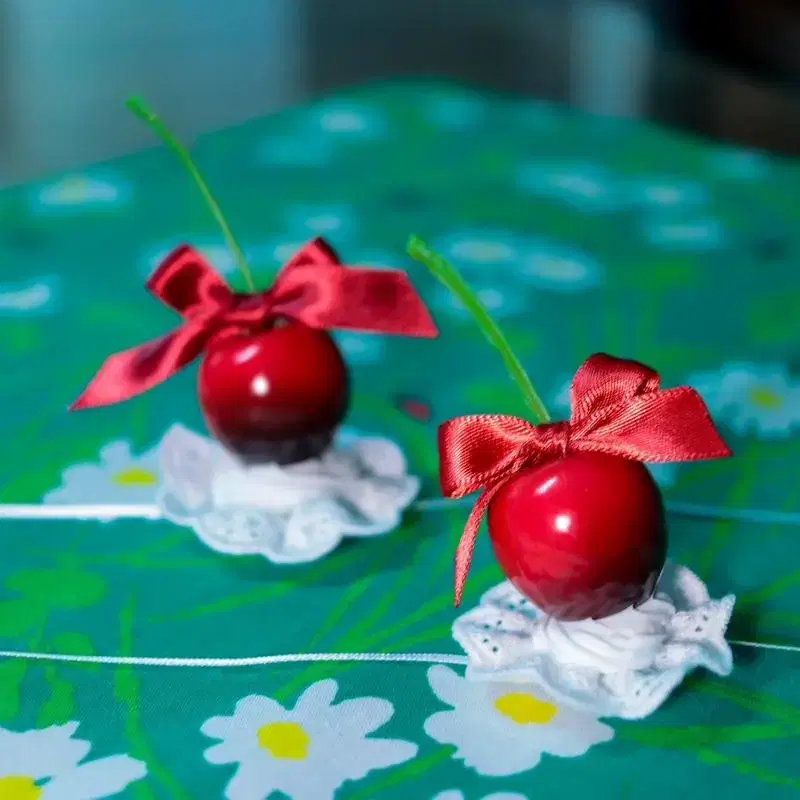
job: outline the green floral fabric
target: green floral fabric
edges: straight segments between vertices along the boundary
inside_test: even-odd
[[[799,499],[796,474],[800,452],[800,240],[799,165],[675,135],[646,125],[583,117],[553,106],[424,84],[372,86],[199,139],[194,152],[252,263],[259,284],[266,285],[293,250],[316,234],[329,238],[347,263],[405,267],[431,306],[443,333],[436,342],[339,335],[356,381],[349,426],[400,442],[427,498],[437,495],[435,425],[454,414],[524,412],[500,362],[456,303],[403,253],[408,234],[417,232],[459,266],[496,316],[555,414],[566,414],[564,386],[583,358],[601,350],[656,366],[667,385],[690,382],[703,393],[737,457],[727,461],[653,469],[671,506],[671,557],[700,574],[715,597],[732,591],[738,598],[730,635],[739,640],[800,644]],[[468,685],[459,666],[400,663],[330,663],[204,668],[0,661],[0,799],[65,800],[104,797],[335,800],[518,800],[549,796],[665,800],[677,797],[786,798],[799,793],[800,654],[737,647],[735,672],[728,680],[697,673],[655,714],[641,723],[596,718],[560,708],[524,686]],[[177,321],[145,292],[142,283],[159,258],[181,240],[198,245],[235,286],[235,266],[201,198],[170,154],[156,148],[99,167],[0,192],[0,424],[4,456],[0,469],[1,503],[151,503],[159,482],[158,442],[175,421],[202,432],[191,370],[127,404],[70,415],[66,410],[107,355],[157,336]],[[468,510],[460,507],[411,511],[397,532],[347,543],[320,562],[290,567],[212,553],[187,530],[162,521],[0,520],[0,646],[4,650],[126,656],[227,658],[302,652],[461,653],[452,638],[452,556]],[[502,577],[482,536],[463,605],[467,610]]]

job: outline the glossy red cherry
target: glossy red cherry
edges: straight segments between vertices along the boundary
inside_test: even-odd
[[[499,564],[512,583],[545,613],[560,620],[600,619],[646,601],[652,594],[666,559],[667,539],[663,506],[659,489],[644,464],[614,456],[580,452],[519,472],[504,484],[489,504],[488,517],[490,536]]]
[[[199,398],[208,427],[217,439],[248,463],[267,462],[287,464],[315,457],[329,446],[336,428],[346,414],[349,400],[349,384],[347,366],[330,334],[295,321],[281,321],[269,329],[258,333],[230,334],[212,342],[206,351],[199,372]]]

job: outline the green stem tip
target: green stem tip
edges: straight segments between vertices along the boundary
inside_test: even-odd
[[[244,254],[237,242],[221,210],[208,185],[185,147],[170,130],[164,122],[141,98],[131,97],[125,103],[126,107],[131,113],[150,127],[158,138],[177,156],[197,185],[215,219],[220,227],[227,244],[235,259],[250,291],[255,291],[255,285]]]
[[[521,363],[512,350],[506,338],[483,304],[455,267],[434,251],[419,237],[412,235],[407,243],[407,251],[410,256],[424,265],[438,281],[451,291],[473,317],[488,340],[499,352],[511,377],[521,390],[526,404],[533,415],[535,424],[541,424],[550,421],[550,417],[545,406]]]

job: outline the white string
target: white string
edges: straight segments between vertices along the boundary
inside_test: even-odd
[[[62,504],[0,504],[0,518],[5,519],[30,520],[51,520],[68,519],[110,521],[117,519],[138,519],[157,520],[163,518],[162,509],[155,504]],[[411,507],[416,510],[444,510],[469,502],[469,499],[455,501],[444,498],[431,498],[414,502]]]
[[[800,653],[800,646],[772,643],[764,643],[741,640],[729,640],[729,644],[744,647],[759,649]]]
[[[60,520],[71,519],[109,521],[117,519],[142,519],[157,520],[163,517],[161,509],[156,505],[94,504],[5,504],[0,506],[0,518],[24,520]]]
[[[265,656],[234,658],[161,657],[88,656],[65,654],[17,651],[0,651],[0,659],[8,659],[102,665],[201,668],[236,668],[294,663],[325,662],[377,662],[445,664],[460,666],[466,666],[468,662],[467,657],[448,654],[424,653],[299,653]]]
[[[365,662],[435,664],[445,664],[457,666],[468,666],[468,657],[450,654],[432,653],[296,653],[265,656],[230,658],[169,657],[112,656],[16,651],[0,651],[0,659],[6,659],[100,665],[181,668],[240,668],[280,664],[322,662]],[[749,648],[800,653],[800,646],[755,642],[730,639],[729,644]]]
[[[0,519],[33,520],[62,520],[67,519],[109,521],[120,519],[139,519],[156,520],[164,518],[159,505],[109,504],[0,504]],[[759,509],[734,509],[685,503],[666,503],[666,510],[673,514],[692,518],[723,519],[767,525],[800,525],[800,513],[775,511]],[[424,511],[445,510],[474,502],[471,497],[454,500],[444,498],[429,498],[415,502],[412,506],[413,510]]]

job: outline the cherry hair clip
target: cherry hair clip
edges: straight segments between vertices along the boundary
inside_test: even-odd
[[[522,389],[531,420],[489,414],[450,420],[439,431],[443,497],[416,502],[420,510],[450,508],[480,491],[457,552],[456,595],[461,598],[481,520],[485,514],[498,560],[509,579],[483,594],[478,604],[455,619],[451,633],[466,653],[352,652],[271,653],[242,657],[103,655],[6,650],[0,658],[81,664],[222,669],[314,662],[358,662],[463,665],[470,680],[531,684],[558,703],[603,717],[641,718],[655,711],[690,671],[700,666],[724,677],[734,668],[730,645],[798,654],[795,645],[725,639],[735,597],[712,600],[703,582],[687,568],[668,562],[665,513],[797,525],[796,514],[665,504],[642,462],[720,458],[730,455],[698,395],[691,388],[662,389],[657,372],[636,362],[600,355],[591,356],[574,377],[571,420],[554,423],[497,326],[457,272],[416,237],[408,248],[470,310]],[[224,445],[175,424],[160,443],[162,490],[155,505],[0,505],[1,519],[167,519],[193,529],[211,548],[231,553],[259,553],[277,562],[308,561],[330,552],[345,535],[372,535],[390,530],[416,495],[419,481],[406,474],[404,455],[393,443],[337,427],[347,410],[346,368],[325,328],[348,327],[419,336],[435,334],[429,316],[404,276],[388,279],[342,267],[329,245],[316,239],[290,260],[271,288],[257,293],[242,261],[250,293],[234,293],[197,253],[185,247],[170,255],[147,284],[155,296],[180,313],[183,325],[155,342],[111,357],[75,405],[78,409],[121,402],[153,387],[196,358],[201,358],[201,400],[208,423]],[[280,421],[281,393],[265,402],[273,386],[302,385],[279,352],[305,331],[324,374],[314,390],[342,402],[302,406],[304,422],[293,427]],[[410,412],[426,420],[430,409],[396,398]],[[174,147],[201,185],[205,186],[183,149]],[[160,124],[140,103],[132,105],[139,115]],[[228,229],[206,187],[204,191],[224,230]],[[354,295],[381,314],[366,314]],[[237,402],[255,412],[240,419]],[[340,288],[357,273],[352,290]],[[317,284],[314,274],[331,276]],[[348,518],[343,505],[357,512]]]
[[[389,440],[340,429],[349,407],[350,394],[348,368],[329,330],[344,330],[381,335],[434,338],[439,331],[406,274],[397,270],[343,266],[331,245],[319,238],[310,241],[285,264],[271,286],[257,289],[242,252],[209,189],[190,156],[157,115],[135,98],[127,104],[177,155],[201,190],[239,265],[249,291],[236,293],[193,247],[181,246],[168,255],[147,281],[148,292],[180,316],[183,322],[173,331],[108,358],[71,409],[82,410],[124,402],[152,389],[199,358],[198,399],[213,440],[175,425],[160,444],[162,479],[158,515],[191,528],[206,545],[228,554],[260,554],[278,563],[313,561],[334,549],[344,536],[378,535],[392,530],[419,490],[419,479],[408,475],[402,451]]]
[[[732,455],[717,431],[699,394],[689,387],[662,390],[658,373],[640,363],[603,354],[591,355],[572,379],[570,421],[552,422],[540,398],[499,328],[456,270],[414,236],[407,247],[463,304],[501,355],[511,375],[521,389],[533,421],[489,413],[447,420],[439,429],[440,478],[443,496],[456,499],[480,491],[455,554],[455,605],[459,605],[484,514],[497,561],[509,581],[484,594],[479,607],[457,619],[452,633],[470,657],[469,675],[478,679],[530,680],[563,701],[607,715],[640,717],[653,711],[692,668],[703,666],[725,676],[732,668],[732,656],[724,635],[734,604],[733,595],[712,602],[703,583],[686,568],[667,563],[668,542],[662,494],[644,464],[722,458]]]
[[[180,328],[153,341],[109,357],[71,410],[85,409],[123,402],[151,389],[201,356],[198,395],[207,424],[218,440],[245,462],[287,464],[317,457],[330,445],[334,432],[348,411],[349,383],[346,363],[327,329],[345,329],[377,334],[434,338],[438,333],[423,303],[402,271],[343,267],[333,249],[320,237],[307,244],[284,266],[269,290],[236,294],[195,249],[183,246],[168,255],[147,282],[147,290],[184,319]]]

